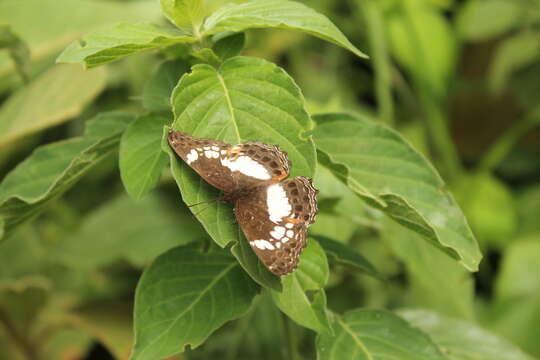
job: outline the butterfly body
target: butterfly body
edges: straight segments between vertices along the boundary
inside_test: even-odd
[[[221,200],[232,202],[234,206],[234,212],[240,226],[253,250],[267,268],[276,275],[286,275],[297,267],[300,253],[306,245],[306,229],[312,223],[317,212],[316,190],[309,179],[302,176],[283,181],[288,176],[291,165],[286,153],[280,150],[278,146],[255,142],[250,142],[233,146],[213,139],[201,139],[179,131],[171,131],[168,138],[169,143],[176,153],[206,181],[213,186],[223,191],[224,195]]]

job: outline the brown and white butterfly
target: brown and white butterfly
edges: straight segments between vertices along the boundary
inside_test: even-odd
[[[307,227],[314,222],[315,215],[318,213],[316,195],[318,191],[313,187],[311,179],[301,176],[286,180],[291,166],[286,153],[280,150],[278,146],[255,142],[249,142],[233,146],[218,140],[197,138],[180,131],[170,131],[168,137],[169,144],[179,156],[207,182],[224,193],[222,200],[234,203],[234,213],[241,228],[255,253],[267,268],[276,275],[285,275],[293,271],[298,265],[300,253],[306,245]]]

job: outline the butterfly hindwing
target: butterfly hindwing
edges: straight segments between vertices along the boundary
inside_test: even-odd
[[[253,250],[268,269],[276,275],[285,275],[291,272],[297,267],[300,253],[306,245],[307,228],[312,222],[317,212],[316,195],[317,191],[312,185],[309,179],[302,177],[297,177],[281,183],[279,182],[266,187],[260,187],[249,197],[241,198],[236,202],[235,213],[241,227]]]

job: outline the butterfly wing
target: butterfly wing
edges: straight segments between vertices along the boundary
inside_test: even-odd
[[[250,142],[234,146],[217,140],[194,137],[181,131],[171,131],[168,136],[169,143],[176,153],[207,182],[226,193],[237,191],[268,182],[276,182],[288,176],[290,164],[285,152],[280,151],[277,146],[254,142]]]
[[[240,226],[255,253],[267,268],[276,275],[285,275],[293,271],[298,265],[300,253],[306,245],[307,227],[314,222],[314,218],[318,211],[316,197],[317,191],[313,186],[310,179],[303,177],[297,177],[286,181],[266,186],[262,186],[255,189],[251,196],[243,197],[236,202],[235,213]]]

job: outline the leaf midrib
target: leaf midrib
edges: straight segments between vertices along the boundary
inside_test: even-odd
[[[166,328],[163,332],[150,343],[146,346],[144,350],[139,354],[140,357],[153,345],[158,341],[166,334],[170,331],[173,326],[189,311],[197,304],[206,293],[212,289],[215,284],[219,281],[231,270],[238,265],[236,262],[231,262],[231,264],[222,270],[222,272],[215,277],[201,292],[192,302],[188,307],[175,317],[170,326]]]

